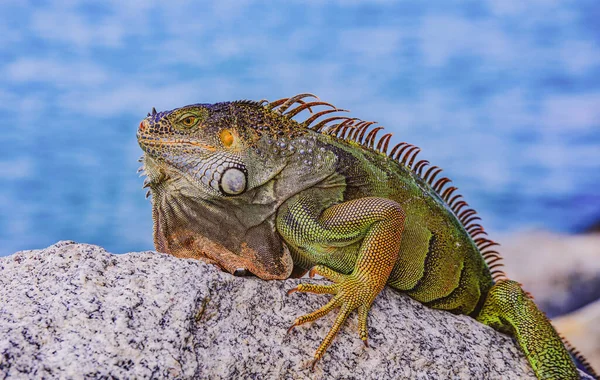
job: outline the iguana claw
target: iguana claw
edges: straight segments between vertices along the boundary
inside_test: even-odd
[[[297,326],[294,324],[290,326],[286,332],[286,334],[288,334]]]
[[[298,291],[298,287],[294,287],[296,288],[289,289],[286,293],[286,295],[289,295],[297,291]]]
[[[314,372],[316,365],[319,360],[320,359],[314,359],[311,363],[311,371]]]

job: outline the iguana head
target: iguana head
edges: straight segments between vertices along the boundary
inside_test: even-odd
[[[196,104],[164,112],[152,113],[140,123],[137,135],[139,143],[148,158],[152,159],[164,172],[175,172],[184,177],[204,192],[207,199],[240,195],[250,188],[259,185],[279,169],[281,162],[277,161],[265,167],[266,161],[272,157],[262,154],[258,147],[265,118],[265,109],[257,102],[237,103]],[[271,125],[280,124],[286,120],[268,120]]]
[[[317,143],[313,132],[301,126],[290,118],[265,106],[261,102],[239,101],[213,104],[196,104],[164,112],[154,111],[141,121],[137,133],[138,141],[144,152],[144,168],[148,178],[146,183],[152,195],[155,245],[157,250],[183,257],[204,257],[231,271],[246,269],[262,278],[283,278],[288,276],[293,266],[289,252],[276,233],[274,220],[278,207],[287,199],[302,190],[313,185],[331,173],[331,155],[321,151],[317,160]]]

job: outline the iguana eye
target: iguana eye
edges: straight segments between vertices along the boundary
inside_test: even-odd
[[[178,122],[185,128],[190,128],[196,125],[200,121],[199,117],[193,114],[189,113],[182,115],[178,120]]]
[[[190,128],[194,126],[198,123],[199,118],[193,115],[186,115],[180,119],[180,121],[185,127]]]

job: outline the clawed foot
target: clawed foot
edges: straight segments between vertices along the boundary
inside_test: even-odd
[[[353,310],[358,309],[359,335],[365,346],[369,347],[368,341],[367,318],[370,307],[374,299],[382,288],[367,277],[353,274],[347,275],[338,273],[324,266],[315,266],[309,273],[311,278],[318,274],[334,282],[334,284],[326,285],[321,285],[306,283],[300,284],[287,292],[288,295],[294,292],[306,292],[320,294],[333,294],[333,298],[324,306],[313,312],[296,318],[292,326],[288,329],[288,333],[297,326],[321,318],[335,308],[339,307],[340,311],[331,329],[315,353],[311,368],[314,370],[316,364],[324,354],[345,321]]]

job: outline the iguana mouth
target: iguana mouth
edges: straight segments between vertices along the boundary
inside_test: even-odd
[[[170,140],[166,140],[158,138],[141,138],[138,140],[140,145],[145,146],[143,145],[156,147],[165,146],[195,146],[210,151],[216,151],[215,147],[198,142],[180,139]]]

